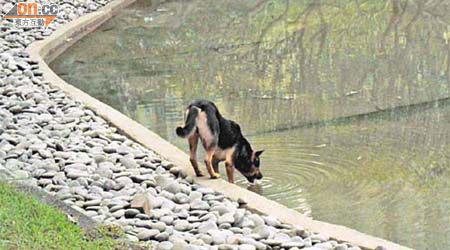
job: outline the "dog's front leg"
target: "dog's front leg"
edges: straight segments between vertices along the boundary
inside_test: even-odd
[[[234,166],[231,164],[227,162],[225,164],[226,166],[226,170],[229,184],[230,183],[234,183]]]

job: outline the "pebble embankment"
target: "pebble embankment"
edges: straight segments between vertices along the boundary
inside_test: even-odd
[[[81,103],[66,96],[61,90],[53,88],[46,81],[36,62],[30,59],[24,49],[34,41],[44,39],[60,26],[85,14],[94,11],[109,2],[105,0],[76,0],[72,1],[56,1],[60,7],[58,16],[47,29],[17,28],[9,20],[1,20],[0,47],[0,176],[11,179],[26,180],[27,184],[39,187],[75,209],[101,223],[112,223],[122,227],[130,241],[151,241],[154,249],[238,249],[242,250],[287,249],[329,249],[342,250],[359,248],[346,243],[339,243],[320,233],[312,233],[299,227],[281,223],[271,216],[261,216],[241,208],[237,202],[231,201],[209,188],[199,186],[179,168],[121,134]],[[13,6],[13,1],[0,0],[0,10],[3,14]]]

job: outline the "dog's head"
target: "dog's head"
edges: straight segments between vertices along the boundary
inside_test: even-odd
[[[246,171],[242,173],[250,183],[253,183],[255,179],[259,179],[258,180],[263,178],[263,176],[260,170],[260,156],[263,152],[265,150],[259,150],[261,151],[252,152],[250,158],[249,164],[250,166],[246,168]]]

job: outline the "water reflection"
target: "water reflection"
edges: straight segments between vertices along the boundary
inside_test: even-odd
[[[59,58],[51,65],[63,78],[138,121],[186,151],[186,142],[176,137],[173,129],[182,123],[184,107],[193,99],[202,98],[213,100],[225,116],[237,120],[255,147],[267,149],[262,158],[264,178],[261,185],[248,188],[318,219],[344,225],[419,249],[445,249],[450,247],[450,155],[450,105],[448,100],[450,85],[450,5],[445,1],[414,1],[410,0],[374,1],[205,1],[171,1],[156,6],[142,0],[106,23]],[[242,177],[237,183],[247,187]]]

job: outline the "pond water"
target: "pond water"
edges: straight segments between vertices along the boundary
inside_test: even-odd
[[[450,4],[446,1],[421,1],[403,0],[381,1],[265,1],[231,1],[194,0],[163,2],[139,1],[83,39],[53,62],[51,66],[62,78],[141,123],[184,150],[188,150],[187,141],[176,137],[174,129],[182,124],[185,106],[198,97],[215,102],[225,117],[238,121],[255,149],[266,149],[262,157],[262,171],[265,177],[261,185],[250,186],[240,177],[237,183],[316,219],[342,225],[418,249],[450,249],[450,72]]]

